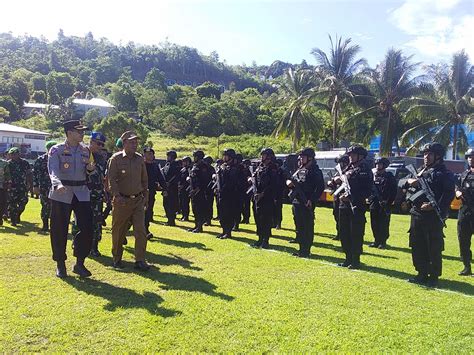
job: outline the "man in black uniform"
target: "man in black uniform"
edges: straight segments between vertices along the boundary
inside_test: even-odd
[[[311,148],[304,148],[299,155],[301,158],[301,164],[294,174],[285,182],[290,190],[289,197],[292,204],[293,213],[296,230],[296,239],[299,243],[300,249],[298,253],[294,253],[293,255],[304,258],[310,257],[310,251],[314,237],[314,211],[317,202],[324,189],[324,181],[322,173],[315,161],[315,151]]]
[[[217,170],[215,176],[215,188],[214,190],[217,197],[217,201],[218,214],[223,233],[217,237],[223,239],[231,238],[231,235],[236,219],[240,217],[240,206],[238,203],[242,186],[242,180],[240,176],[241,171],[235,159],[236,154],[234,149],[226,149],[223,153],[223,163]]]
[[[465,268],[458,274],[461,276],[465,276],[472,275],[471,263],[472,259],[472,253],[470,249],[471,245],[471,239],[474,232],[474,148],[469,148],[465,154],[468,164],[468,169],[462,173],[457,182],[456,191],[456,198],[461,199],[462,203],[458,216],[458,236],[461,258]]]
[[[154,150],[150,147],[144,147],[144,157],[145,165],[148,177],[148,202],[147,207],[145,213],[145,226],[147,235],[146,236],[149,241],[152,237],[153,239],[153,234],[149,230],[149,226],[153,218],[154,212],[155,196],[157,191],[160,173],[158,172],[159,168],[155,160],[155,154]]]
[[[199,233],[203,231],[202,228],[208,217],[207,209],[208,207],[206,194],[212,178],[212,173],[209,165],[203,161],[204,153],[202,150],[198,150],[193,153],[194,160],[194,164],[191,170],[189,178],[190,188],[190,193],[192,208],[195,220],[195,227],[189,230],[194,233]]]
[[[212,224],[213,215],[214,211],[213,207],[214,205],[214,192],[212,188],[212,184],[210,180],[210,184],[207,187],[205,193],[206,200],[205,215],[205,221],[204,225],[209,226],[213,225]],[[214,162],[213,158],[208,155],[203,158],[203,160],[208,166],[208,168],[210,172],[211,180],[213,175],[214,175],[216,170],[213,166]]]
[[[339,233],[343,250],[345,254],[345,261],[338,266],[354,269],[360,269],[360,256],[362,253],[363,240],[366,220],[365,216],[366,208],[366,200],[371,194],[373,182],[373,178],[371,170],[365,159],[367,155],[366,149],[359,145],[353,145],[348,149],[347,154],[349,157],[349,164],[346,169],[342,171],[343,174],[334,179],[335,183],[342,186],[342,194],[335,193],[336,197],[340,197],[339,208]]]
[[[283,167],[283,161],[280,159],[276,159],[277,171],[278,185],[276,193],[275,203],[274,222],[273,227],[280,230],[283,216],[283,201],[284,195],[287,190],[286,182],[289,176]]]
[[[275,156],[273,150],[270,148],[264,148],[261,152],[261,162],[253,173],[250,179],[253,187],[253,202],[254,216],[257,230],[258,240],[257,242],[251,245],[252,247],[268,249],[269,247],[269,240],[271,236],[271,230],[273,225],[273,221],[275,205],[275,201],[277,186],[277,167],[274,162]]]
[[[333,215],[336,225],[336,236],[332,240],[340,240],[339,225],[339,197],[333,195]],[[344,171],[349,164],[349,158],[347,154],[345,154],[335,159],[335,163],[339,166],[341,171]],[[335,180],[339,174],[337,171],[336,173],[327,184],[330,189],[332,189],[332,195],[338,186],[335,182]]]
[[[180,168],[176,161],[177,155],[176,151],[172,150],[167,152],[167,162],[162,169],[163,176],[166,181],[159,183],[162,184],[163,192],[162,191],[163,199],[163,206],[166,214],[168,226],[175,226],[175,221],[176,215],[178,208],[178,184],[179,180]]]
[[[375,160],[374,184],[371,196],[369,198],[369,202],[371,222],[371,226],[374,238],[374,242],[368,246],[382,249],[386,249],[386,242],[389,237],[389,230],[391,211],[391,205],[392,205],[397,193],[397,183],[394,175],[386,171],[386,169],[390,163],[388,159],[383,157]]]
[[[189,221],[189,216],[190,208],[189,206],[190,200],[188,188],[189,188],[189,183],[187,180],[192,163],[192,161],[190,157],[187,156],[182,159],[182,163],[178,181],[178,189],[179,203],[180,209],[182,216],[181,221]]]
[[[249,221],[250,217],[251,193],[247,193],[247,189],[243,187],[241,194],[242,205],[242,209],[241,213],[242,217],[241,223],[245,224],[249,224],[251,222]],[[241,177],[243,181],[242,186],[246,187],[248,179],[251,175],[249,168],[250,168],[251,162],[249,159],[245,159],[240,166],[241,170]]]
[[[442,161],[445,154],[445,149],[440,143],[428,143],[422,149],[424,160],[424,167],[412,178],[400,181],[400,187],[408,190],[407,197],[411,204],[410,246],[412,250],[412,260],[418,275],[410,279],[409,282],[435,287],[437,286],[439,277],[442,273],[442,250],[444,249],[443,228],[450,204],[455,195],[455,187],[454,176],[446,167]],[[423,188],[425,184],[427,188]]]

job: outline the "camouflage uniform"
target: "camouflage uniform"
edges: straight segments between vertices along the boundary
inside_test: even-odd
[[[10,175],[7,161],[3,159],[0,159],[0,225],[3,225],[3,216],[6,210],[7,204],[7,200],[8,196],[7,189],[10,182]]]
[[[28,201],[28,179],[31,173],[30,166],[26,160],[20,158],[16,160],[11,159],[8,163],[11,177],[11,183],[8,208],[9,213],[13,226],[20,221],[20,216],[24,210]]]
[[[97,244],[101,239],[102,232],[103,212],[104,188],[104,180],[106,168],[106,161],[101,154],[93,153],[94,160],[96,165],[96,169],[92,173],[88,175],[87,185],[90,191],[91,206],[93,214],[93,246]]]
[[[51,185],[51,181],[49,176],[47,162],[48,164],[48,154],[40,155],[35,161],[33,169],[33,188],[38,187],[40,192],[41,212],[41,218],[43,222],[43,230],[48,230],[48,221],[50,217],[51,209],[51,202],[48,196]]]

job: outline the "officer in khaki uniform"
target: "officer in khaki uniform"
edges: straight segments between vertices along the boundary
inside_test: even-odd
[[[127,131],[122,134],[121,139],[123,143],[123,150],[114,154],[109,160],[107,178],[112,199],[113,210],[112,211],[112,245],[113,267],[119,269],[124,267],[122,263],[123,247],[123,243],[130,224],[129,223],[133,224],[133,228],[135,239],[135,268],[144,271],[148,270],[149,266],[145,261],[145,255],[147,242],[145,226],[145,211],[148,201],[148,178],[145,163],[142,155],[136,153],[138,145],[138,137],[133,131]]]

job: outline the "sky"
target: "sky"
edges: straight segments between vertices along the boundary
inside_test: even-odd
[[[464,48],[474,63],[474,0],[309,0],[305,1],[229,0],[117,0],[113,1],[87,0],[76,1],[28,0],[3,0],[0,32],[10,32],[16,35],[42,36],[54,41],[60,28],[67,35],[83,36],[90,31],[96,38],[105,37],[117,44],[132,41],[138,44],[157,44],[166,41],[197,48],[204,55],[216,50],[220,58],[230,64],[271,64],[275,59],[298,64],[304,59],[309,63],[315,63],[311,50],[316,47],[328,51],[330,45],[328,35],[352,38],[352,42],[361,46],[361,56],[366,58],[372,67],[380,62],[389,48],[402,49],[406,55],[414,55],[414,60],[428,64],[448,61],[454,53]]]

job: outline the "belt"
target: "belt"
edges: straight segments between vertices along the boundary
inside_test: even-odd
[[[62,185],[67,186],[81,186],[86,185],[86,181],[85,180],[81,181],[63,180],[61,180]]]
[[[124,197],[125,198],[134,199],[140,197],[144,197],[143,192],[140,192],[140,193],[133,195],[129,195],[121,194],[120,192],[120,196]]]

